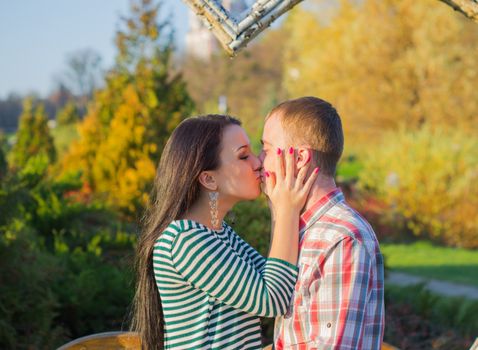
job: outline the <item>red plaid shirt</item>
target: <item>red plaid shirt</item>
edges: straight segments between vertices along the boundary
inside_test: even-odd
[[[308,350],[313,349],[359,349],[370,350],[381,349],[384,327],[384,266],[377,239],[370,225],[355,211],[347,205],[340,189],[335,189],[322,198],[301,216],[300,237],[299,275],[288,313],[276,319],[274,338],[274,346],[275,350],[288,349]]]

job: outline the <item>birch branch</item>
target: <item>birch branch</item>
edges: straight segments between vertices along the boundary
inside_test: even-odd
[[[439,0],[453,8],[456,11],[460,12],[470,19],[476,22],[478,22],[478,0]]]

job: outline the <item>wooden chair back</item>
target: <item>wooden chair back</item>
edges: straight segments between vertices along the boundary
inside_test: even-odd
[[[141,342],[137,333],[131,332],[124,332],[119,331],[115,332],[108,332],[95,334],[83,337],[73,340],[57,349],[58,350],[141,350]],[[386,343],[382,343],[382,350],[400,350],[397,348]],[[272,350],[272,345],[268,345],[263,348],[263,350]]]
[[[108,332],[95,334],[83,337],[73,340],[57,349],[58,350],[130,350],[141,350],[141,342],[138,334],[133,332],[126,332],[118,331],[116,332]]]

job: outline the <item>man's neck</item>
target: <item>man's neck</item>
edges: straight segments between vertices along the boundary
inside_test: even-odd
[[[311,189],[305,205],[302,211],[302,213],[306,212],[309,209],[323,197],[329,193],[337,187],[335,182],[333,178],[331,177],[319,176]]]

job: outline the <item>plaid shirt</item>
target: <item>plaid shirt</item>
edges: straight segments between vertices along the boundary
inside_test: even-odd
[[[299,276],[287,315],[276,318],[274,337],[274,346],[275,350],[288,349],[306,350],[313,349],[359,349],[370,350],[381,349],[384,327],[384,266],[377,239],[370,225],[355,211],[347,205],[340,189],[336,189],[323,197],[301,216],[300,237]]]

